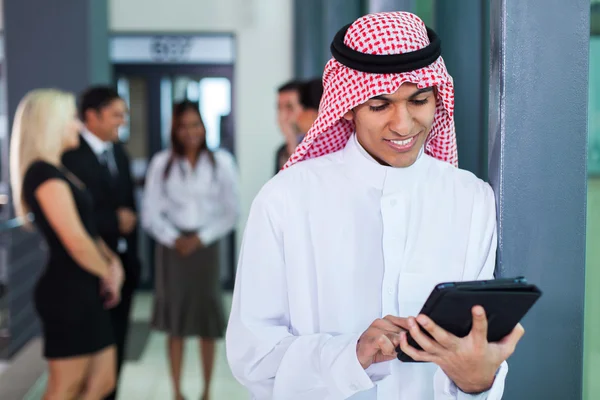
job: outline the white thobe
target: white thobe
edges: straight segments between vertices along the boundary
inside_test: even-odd
[[[507,367],[504,362],[490,391],[475,396],[462,393],[434,363],[403,363],[397,360],[376,364],[364,370],[357,360],[356,341],[375,319],[389,315],[416,316],[435,285],[442,282],[493,278],[496,247],[496,219],[494,195],[490,186],[469,173],[423,154],[408,168],[385,167],[373,161],[353,136],[342,151],[302,162],[280,173],[265,185],[253,202],[242,244],[226,341],[228,359],[234,375],[251,393],[254,399],[309,400],[353,399],[358,400],[501,399]]]

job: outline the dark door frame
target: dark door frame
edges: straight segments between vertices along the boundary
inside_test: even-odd
[[[115,82],[122,76],[132,76],[145,78],[148,90],[147,95],[148,125],[148,161],[158,152],[162,150],[160,101],[160,86],[161,78],[167,76],[188,75],[202,77],[226,77],[231,83],[231,110],[230,114],[231,124],[235,128],[236,111],[235,106],[235,94],[234,65],[230,64],[172,64],[168,63],[160,64],[124,64],[118,63],[113,65],[113,74]],[[230,260],[228,280],[224,283],[225,290],[232,290],[235,278],[235,267],[236,231],[230,233],[229,247],[228,251]],[[153,289],[154,273],[154,255],[151,249],[150,259],[151,283],[140,285],[140,289]],[[232,148],[227,149],[236,157],[234,140]],[[154,242],[150,240],[151,244],[150,248],[154,249]]]
[[[235,98],[234,65],[195,64],[114,64],[114,73],[115,81],[120,76],[136,76],[146,78],[148,85],[148,110],[156,109],[160,111],[160,84],[161,78],[165,76],[184,75],[189,75],[207,77],[223,77],[228,78],[231,83],[232,92],[231,103],[231,115],[232,121],[235,127]],[[150,158],[162,149],[161,136],[161,126],[160,113],[149,113],[149,123],[148,127],[149,131],[149,145],[148,152]],[[230,149],[231,150],[235,157],[235,149]]]

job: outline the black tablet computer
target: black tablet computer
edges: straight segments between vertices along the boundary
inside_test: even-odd
[[[478,304],[485,309],[488,322],[488,342],[497,342],[510,333],[539,298],[542,293],[535,285],[529,284],[523,276],[515,278],[505,278],[490,280],[443,283],[439,284],[434,288],[420,313],[426,315],[442,328],[458,337],[465,337],[470,333],[472,322],[472,308]],[[405,362],[414,362],[413,358],[403,353],[398,346],[398,360]],[[409,345],[421,351],[421,348],[408,333],[407,337]],[[422,327],[423,332],[430,336]]]

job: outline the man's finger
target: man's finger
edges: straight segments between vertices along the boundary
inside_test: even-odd
[[[400,347],[403,352],[410,357],[415,361],[428,362],[432,362],[435,360],[435,356],[426,352],[418,350],[408,344],[407,338],[405,332],[400,334],[401,339]]]
[[[403,329],[395,324],[391,322],[387,319],[389,317],[385,317],[385,318],[374,321],[371,326],[381,330],[390,332],[395,333],[399,333],[404,330]]]
[[[394,347],[394,352],[400,346],[401,342],[401,334],[399,333],[388,333],[390,332],[386,333],[387,336],[393,345]]]
[[[525,331],[521,324],[517,324],[517,325],[510,334],[505,337],[498,343],[502,348],[502,355],[504,359],[506,359],[511,356],[514,352],[517,344],[524,335]]]
[[[436,341],[432,339],[421,330],[421,328],[414,318],[409,318],[409,331],[412,337],[419,346],[425,351],[430,354],[438,355],[444,350]]]
[[[486,344],[487,342],[488,323],[485,311],[482,306],[476,306],[472,308],[473,323],[472,328],[470,334],[472,338],[476,344]]]
[[[377,328],[372,325],[363,335],[360,339],[359,342],[364,345],[368,345],[368,346],[373,348],[377,348],[376,342],[379,337],[383,332],[383,331]]]
[[[384,356],[395,356],[396,354],[396,350],[395,352],[396,345],[394,345],[392,341],[386,334],[381,334],[383,335],[380,335],[376,342],[376,344],[379,349]]]
[[[417,322],[432,336],[439,345],[445,349],[450,350],[456,349],[459,343],[459,339],[442,328],[438,325],[432,320],[428,317],[424,315],[419,315],[417,318]]]
[[[408,322],[408,318],[399,317],[391,315],[387,315],[384,319],[384,320],[388,321],[397,327],[399,327],[404,330],[408,331],[409,329]]]

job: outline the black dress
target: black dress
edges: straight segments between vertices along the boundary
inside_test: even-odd
[[[93,216],[92,200],[88,193],[78,187],[68,179],[66,175],[54,166],[45,162],[37,161],[30,166],[25,175],[23,183],[23,196],[35,218],[35,223],[45,238],[49,249],[49,259],[45,270],[38,281],[34,294],[34,302],[42,323],[44,342],[44,356],[49,359],[71,357],[92,354],[114,344],[114,339],[108,310],[104,308],[103,299],[100,294],[100,278],[79,266],[68,253],[53,229],[49,224],[35,196],[36,189],[47,180],[58,179],[67,182],[71,190],[78,213],[86,230],[93,238],[97,237]]]

